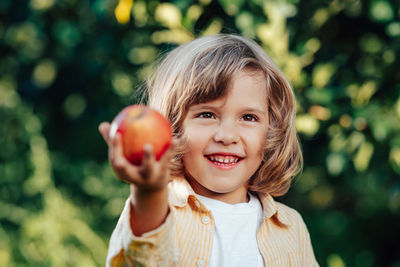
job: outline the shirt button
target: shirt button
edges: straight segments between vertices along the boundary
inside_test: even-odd
[[[197,200],[194,202],[196,207],[199,208],[200,208],[200,202]]]
[[[210,218],[208,216],[204,216],[202,219],[202,223],[204,224],[208,224],[210,222]]]
[[[199,267],[203,267],[205,263],[204,264],[204,260],[198,260],[197,262],[197,266]]]

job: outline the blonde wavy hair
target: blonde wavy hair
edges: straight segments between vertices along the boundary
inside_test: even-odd
[[[157,67],[153,75],[147,82],[148,105],[158,110],[171,121],[174,135],[181,141],[173,160],[172,177],[184,176],[182,157],[186,150],[184,130],[182,126],[189,107],[193,105],[217,99],[226,93],[227,84],[238,71],[249,69],[263,72],[266,80],[266,88],[268,99],[269,126],[263,160],[259,168],[251,178],[249,184],[249,190],[253,192],[268,193],[274,196],[281,196],[288,191],[292,178],[302,169],[302,153],[294,125],[295,115],[295,98],[289,82],[265,52],[256,42],[240,36],[229,34],[219,34],[199,38],[179,46],[166,55],[157,62]]]

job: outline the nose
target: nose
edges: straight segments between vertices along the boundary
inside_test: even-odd
[[[225,144],[223,145],[228,145],[238,143],[240,139],[238,132],[238,130],[233,121],[228,120],[224,120],[220,122],[216,131],[213,138],[215,142]]]

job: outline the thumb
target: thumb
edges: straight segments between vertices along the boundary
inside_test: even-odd
[[[104,140],[107,144],[109,147],[111,144],[110,132],[111,124],[108,122],[103,122],[99,124],[98,129]]]

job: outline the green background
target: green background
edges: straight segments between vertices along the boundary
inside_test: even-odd
[[[298,99],[296,124],[303,147],[305,163],[303,173],[296,178],[288,194],[279,200],[297,209],[302,214],[310,232],[316,257],[321,266],[337,267],[348,266],[400,266],[400,32],[400,1],[318,0],[218,0],[135,1],[129,0],[0,0],[0,266],[104,266],[108,241],[129,192],[128,186],[116,179],[107,160],[107,149],[97,130],[100,121],[110,121],[124,106],[136,102],[135,92],[150,72],[150,65],[160,54],[196,37],[220,32],[238,33],[256,40],[269,54],[290,80]]]

